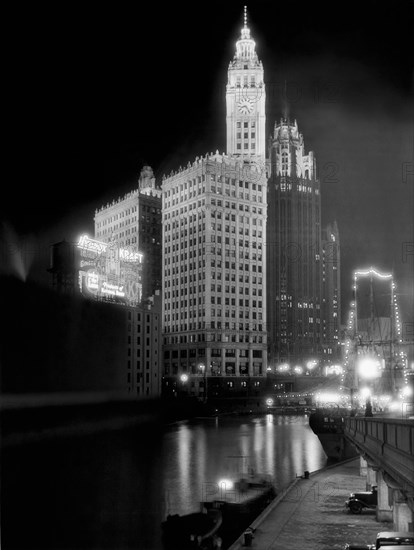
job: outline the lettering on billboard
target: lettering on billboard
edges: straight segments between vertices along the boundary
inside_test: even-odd
[[[86,235],[82,235],[77,244],[80,251],[79,268],[79,281],[81,292],[92,294],[99,298],[118,302],[130,305],[136,305],[141,301],[142,293],[141,271],[142,271],[143,254],[133,247],[121,248],[116,241],[105,243],[90,238]]]

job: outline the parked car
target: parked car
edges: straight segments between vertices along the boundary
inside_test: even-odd
[[[384,531],[377,534],[376,540],[375,549],[390,550],[396,550],[396,547],[401,547],[405,550],[414,550],[414,532],[406,532]]]
[[[344,547],[344,550],[375,550],[375,544],[369,544],[351,543],[346,543]]]
[[[363,508],[375,509],[377,505],[377,487],[373,486],[371,491],[354,493],[351,493],[349,499],[344,503],[350,512],[356,514],[360,514]]]

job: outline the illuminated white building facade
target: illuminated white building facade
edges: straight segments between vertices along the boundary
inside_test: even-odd
[[[266,311],[266,261],[263,249],[263,241],[266,229],[266,179],[254,163],[250,165],[228,156],[217,154],[195,159],[193,163],[163,180],[163,322],[165,375],[175,377],[181,373],[204,376],[207,367],[207,376],[264,376],[267,368],[267,343],[265,327]]]
[[[226,378],[228,387],[235,388],[232,378],[239,380],[244,377],[264,377],[267,369],[266,302],[266,259],[263,248],[266,231],[267,203],[267,183],[265,171],[265,91],[263,79],[263,67],[256,54],[254,41],[250,35],[245,12],[244,23],[234,58],[229,64],[226,103],[227,154],[210,154],[196,160],[163,180],[163,310],[164,366],[166,379],[187,373],[191,375],[192,393],[203,394],[203,379]],[[246,388],[247,382],[240,382],[237,389]],[[255,381],[256,390],[262,382]]]
[[[241,36],[236,45],[236,51],[234,59],[230,62],[228,72],[228,81],[226,91],[226,116],[227,154],[240,156],[255,157],[264,163],[266,155],[265,110],[265,93],[264,74],[262,62],[258,58],[255,48],[255,42],[250,35],[250,30],[247,26],[246,8],[245,7],[244,26],[241,31]]]

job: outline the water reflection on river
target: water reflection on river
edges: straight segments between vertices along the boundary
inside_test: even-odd
[[[170,431],[163,436],[163,457],[169,457],[162,474],[163,485],[165,493],[165,512],[178,513],[186,513],[196,508],[204,494],[214,492],[214,485],[220,480],[234,477],[243,469],[252,468],[257,472],[269,474],[273,477],[278,491],[284,488],[296,475],[302,474],[306,470],[313,471],[326,465],[326,457],[318,439],[309,428],[306,417],[280,416],[267,415],[258,417],[252,417],[203,420],[202,422],[184,423],[171,427]]]
[[[3,450],[2,463],[2,548],[63,548],[160,549],[160,523],[168,513],[186,513],[197,509],[205,491],[211,492],[219,479],[233,477],[243,468],[252,467],[258,472],[272,475],[279,493],[297,475],[326,466],[326,457],[318,439],[309,428],[307,417],[267,416],[214,418],[180,423],[167,427],[162,431],[150,429],[128,430],[84,437],[62,439]]]

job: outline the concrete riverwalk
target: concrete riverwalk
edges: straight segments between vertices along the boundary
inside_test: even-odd
[[[311,473],[308,479],[298,477],[273,501],[251,525],[255,532],[250,548],[260,550],[322,550],[343,549],[346,543],[360,543],[371,544],[375,542],[376,535],[379,531],[392,530],[392,523],[376,521],[376,510],[365,510],[359,515],[350,514],[344,506],[350,492],[366,490],[366,478],[359,474],[359,457]],[[228,550],[240,550],[246,548],[243,534]]]

